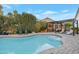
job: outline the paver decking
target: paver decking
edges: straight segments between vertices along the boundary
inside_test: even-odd
[[[61,36],[62,36],[62,40],[63,44],[61,47],[57,48],[53,48],[40,52],[40,54],[78,54],[79,52],[79,34],[74,36],[70,35],[62,34],[57,34]]]

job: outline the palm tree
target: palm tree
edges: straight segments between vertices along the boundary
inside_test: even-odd
[[[17,16],[18,14],[17,10],[14,10],[13,13],[14,16]]]

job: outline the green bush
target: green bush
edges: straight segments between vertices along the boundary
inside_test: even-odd
[[[47,27],[47,23],[45,22],[40,21],[36,22],[36,23],[34,27],[34,32],[40,32],[46,29]]]
[[[66,25],[67,28],[72,28],[73,26],[72,22],[67,22]]]

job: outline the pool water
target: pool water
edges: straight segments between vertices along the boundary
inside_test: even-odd
[[[48,35],[32,35],[32,36],[17,38],[0,38],[0,54],[12,54],[10,53],[15,54],[29,54],[38,53],[46,49],[51,48],[57,48],[61,46],[62,44],[61,38],[56,36]]]

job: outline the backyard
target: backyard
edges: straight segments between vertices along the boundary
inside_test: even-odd
[[[57,17],[59,16],[56,14],[54,15],[53,12],[54,11],[48,11],[44,13],[41,13],[40,15],[41,10],[38,12],[39,11],[34,11],[30,9],[32,11],[25,10],[25,11],[22,9],[17,9],[21,7],[19,7],[12,9],[10,9],[7,13],[6,9],[7,10],[4,6],[6,5],[0,5],[0,54],[75,54],[79,53],[79,33],[78,35],[79,31],[79,19],[76,19],[79,13],[78,14],[79,10],[79,8],[77,14],[76,12],[76,17],[70,17],[69,16],[69,15],[70,14],[66,14],[68,18],[64,19],[65,17],[63,16],[64,14],[64,13],[68,12],[68,13],[70,12],[66,10],[62,12],[60,12],[61,15],[62,13],[62,17],[59,18],[63,18],[62,19],[61,21],[58,17],[58,20],[51,18],[54,16],[54,17],[55,19],[56,15],[57,15]],[[27,5],[17,5],[15,6],[20,6],[24,8],[25,9]],[[53,9],[56,8],[58,7],[53,7]],[[41,14],[41,18],[39,17]],[[39,13],[40,14],[35,14],[38,13]],[[37,5],[32,5],[35,6]],[[45,6],[47,5],[42,5]],[[71,8],[71,10],[70,13],[72,10]],[[13,6],[12,4],[11,6]],[[30,6],[29,4],[28,6]],[[36,6],[35,9],[36,10]],[[47,8],[46,6],[45,8]],[[51,15],[52,17],[50,17]],[[50,10],[50,7],[49,8]],[[59,8],[58,9],[59,11]],[[36,13],[33,13],[34,12]],[[72,13],[71,14],[72,16]]]

